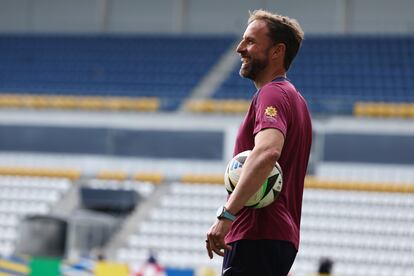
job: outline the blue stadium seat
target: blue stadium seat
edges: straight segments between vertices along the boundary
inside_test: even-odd
[[[173,110],[177,108],[236,39],[230,36],[193,36],[147,35],[128,36],[70,35],[1,35],[0,40],[0,92],[67,95],[154,97],[160,98],[162,109]],[[308,100],[311,110],[315,113],[342,114],[351,114],[354,103],[358,101],[414,102],[414,37],[396,36],[372,36],[311,36],[306,38],[300,52],[289,73],[289,77]],[[236,65],[230,75],[214,93],[213,99],[250,99],[256,90],[250,81],[240,78],[238,74],[239,65]]]
[[[191,91],[228,48],[235,39],[231,36],[203,36],[141,35],[131,36],[67,35],[0,35],[0,92],[15,93],[111,96],[160,97],[165,107],[171,108],[179,106],[180,102],[187,97]]]
[[[316,36],[306,38],[299,53],[290,70],[288,76],[307,99],[311,109],[315,113],[340,114],[351,114],[355,101],[414,102],[414,37],[392,36]],[[256,90],[249,80],[242,79],[238,74],[240,64],[237,64],[232,73],[216,91],[213,98],[220,99],[231,99],[238,98],[249,99]]]

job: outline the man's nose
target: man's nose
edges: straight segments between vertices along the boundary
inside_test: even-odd
[[[243,41],[241,41],[238,45],[236,49],[236,52],[239,53],[243,52],[245,47],[244,46]]]

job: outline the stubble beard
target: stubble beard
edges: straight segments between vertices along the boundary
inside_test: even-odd
[[[242,64],[240,69],[239,72],[240,76],[250,79],[254,81],[255,81],[262,71],[266,68],[268,64],[268,60],[264,59],[252,59],[249,64],[244,65]]]

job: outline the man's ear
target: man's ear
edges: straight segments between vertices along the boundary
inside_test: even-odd
[[[274,48],[272,57],[273,59],[277,59],[285,56],[286,46],[284,43],[278,43],[272,48]]]

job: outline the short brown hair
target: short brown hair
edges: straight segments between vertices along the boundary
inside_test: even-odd
[[[249,11],[250,15],[248,20],[248,24],[256,20],[261,20],[266,22],[269,31],[268,35],[274,44],[279,43],[285,44],[286,49],[285,53],[284,62],[284,66],[286,71],[288,70],[300,47],[304,37],[304,33],[297,20],[284,16],[277,14],[272,13],[264,10],[256,10],[252,12]]]

